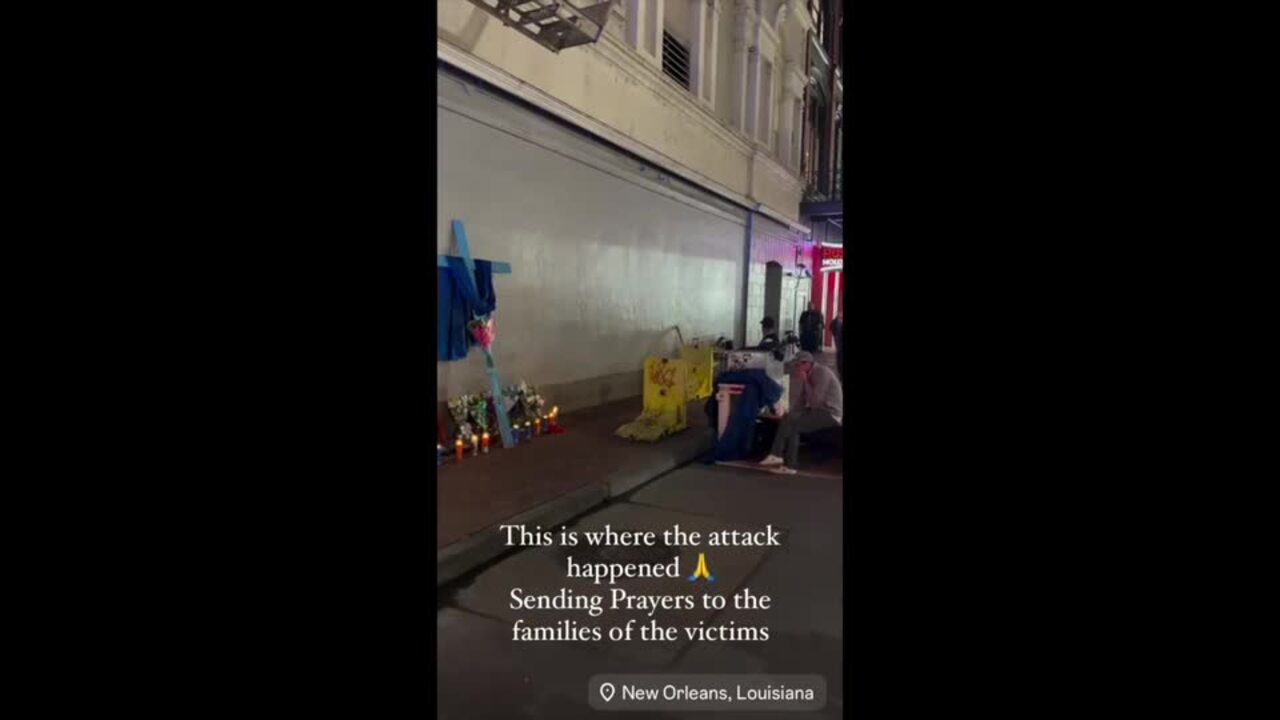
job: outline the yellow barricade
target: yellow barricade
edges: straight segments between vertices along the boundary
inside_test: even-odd
[[[688,363],[684,360],[672,360],[664,358],[648,358],[645,362],[644,377],[643,412],[636,420],[619,428],[615,433],[620,437],[638,441],[653,442],[687,428],[687,407],[689,400],[689,376]]]
[[[710,345],[697,346],[693,345],[683,345],[681,351],[681,359],[688,364],[688,401],[701,400],[711,397],[713,388],[714,348]]]

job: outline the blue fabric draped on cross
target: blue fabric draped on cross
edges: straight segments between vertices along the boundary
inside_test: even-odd
[[[466,281],[467,270],[462,258],[448,257],[449,268],[438,268],[439,285],[437,339],[438,360],[449,361],[465,358],[470,347],[476,343],[467,329],[467,324],[473,319],[488,315],[496,309],[496,297],[493,284],[492,265],[489,261],[475,260],[475,287]]]

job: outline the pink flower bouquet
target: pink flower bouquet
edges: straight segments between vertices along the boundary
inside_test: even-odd
[[[486,320],[473,320],[468,326],[473,338],[486,350],[490,348],[495,337],[494,321],[491,318]]]

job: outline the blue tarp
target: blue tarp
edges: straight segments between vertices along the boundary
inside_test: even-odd
[[[493,285],[491,262],[482,260],[475,261],[475,290],[466,281],[467,269],[461,258],[448,257],[449,268],[437,268],[439,284],[437,339],[438,360],[449,361],[465,358],[471,345],[476,344],[465,326],[473,319],[491,314],[496,307],[496,297]]]
[[[775,404],[782,396],[782,387],[768,376],[765,370],[752,369],[722,373],[716,377],[715,384],[739,384],[744,386],[742,394],[738,396],[738,400],[726,427],[724,435],[719,439],[713,453],[711,462],[740,460],[746,457],[750,452],[755,429],[755,421],[762,408]],[[713,394],[706,407],[712,418],[712,428],[716,427],[715,415],[718,411],[718,403]]]

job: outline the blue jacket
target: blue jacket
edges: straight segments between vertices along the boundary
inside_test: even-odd
[[[711,462],[740,460],[749,454],[754,436],[756,419],[762,409],[778,402],[782,394],[782,387],[768,376],[764,370],[753,369],[721,373],[715,380],[717,391],[720,384],[740,384],[745,386],[730,417],[724,433],[715,446]],[[713,430],[717,427],[718,401],[713,394],[706,407]]]

